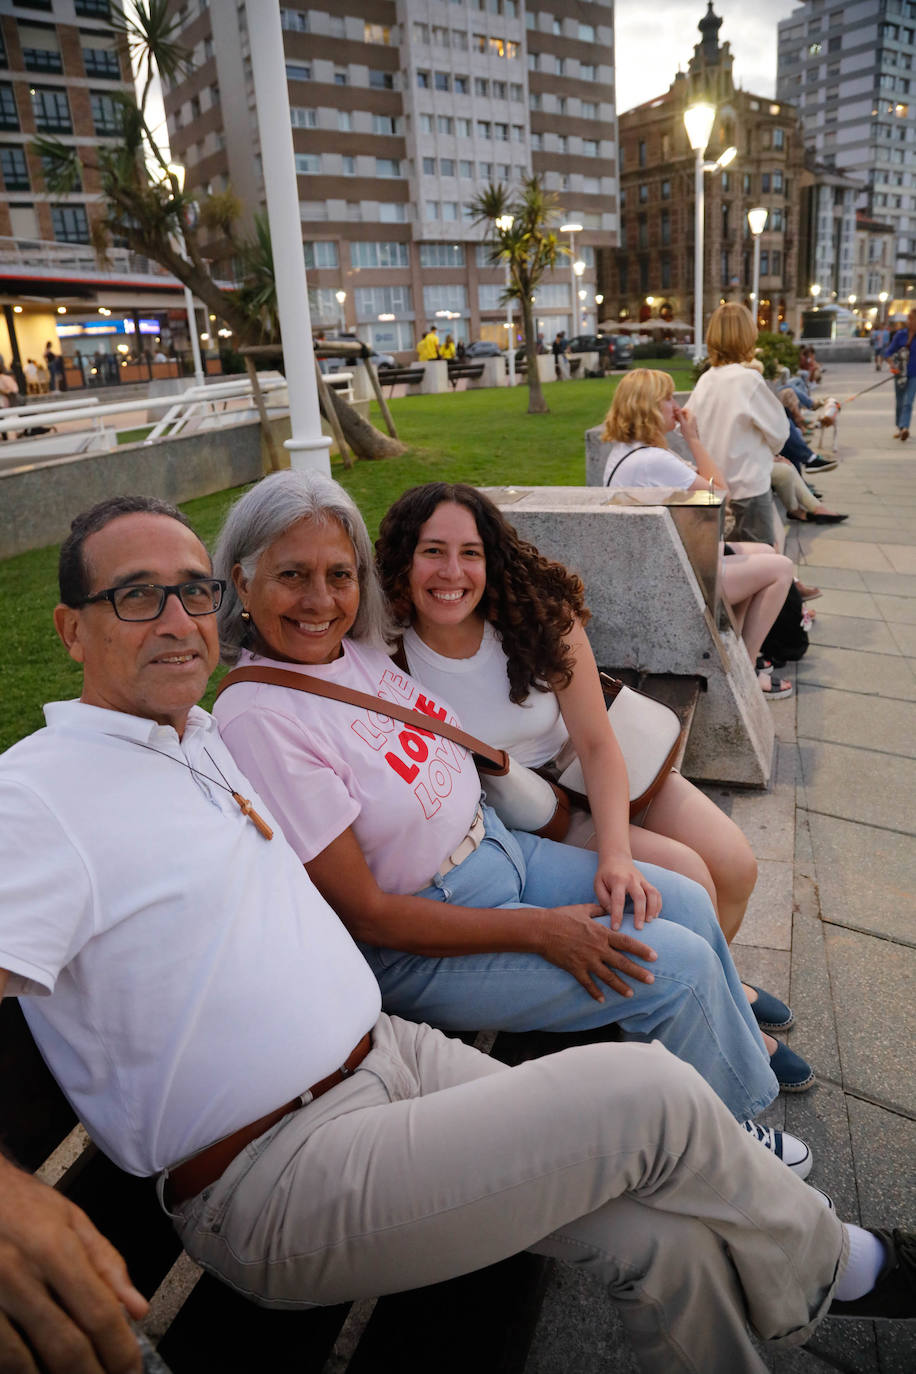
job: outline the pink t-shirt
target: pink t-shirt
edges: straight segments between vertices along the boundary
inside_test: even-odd
[[[394,893],[413,894],[429,884],[445,857],[455,851],[472,824],[482,787],[468,751],[439,736],[422,734],[387,715],[299,691],[266,684],[239,683],[222,695],[213,707],[222,738],[241,767],[282,824],[287,838],[303,863],[312,860],[350,825],[380,889]],[[242,652],[238,666],[272,666],[320,677],[460,724],[446,704],[432,700],[420,685],[394,665],[384,652],[344,639],[342,656],[329,665],[307,666],[270,660]]]

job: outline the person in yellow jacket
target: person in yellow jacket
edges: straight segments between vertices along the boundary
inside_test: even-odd
[[[451,361],[455,359],[456,353],[455,344],[450,333],[447,333],[444,341],[439,348],[438,357],[442,360]]]
[[[440,355],[438,338],[435,326],[431,326],[420,341],[417,350],[419,361],[425,361],[436,360]]]

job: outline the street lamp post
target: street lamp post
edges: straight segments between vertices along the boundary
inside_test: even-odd
[[[578,286],[575,267],[576,263],[575,252],[575,234],[581,231],[584,226],[574,221],[561,225],[560,233],[569,233],[569,248],[571,279],[571,306],[570,315],[572,332],[575,333],[576,315],[576,302]]]
[[[512,301],[507,294],[506,309],[506,340],[508,352],[508,373],[507,384],[510,388],[515,386],[515,352]],[[497,228],[504,237],[511,231],[515,218],[510,214],[506,213],[496,219],[495,223]],[[506,265],[506,285],[507,293],[511,285],[511,266],[507,258]]]
[[[703,314],[704,198],[704,157],[715,119],[715,108],[708,103],[702,102],[687,108],[684,113],[684,121],[690,145],[695,155],[695,262],[694,285],[695,298],[694,321],[694,361],[699,362],[703,355]]]
[[[889,294],[886,290],[879,293],[878,299],[882,307],[882,322],[881,320],[882,328],[886,326],[887,304]]]
[[[752,298],[755,327],[759,329],[759,288],[760,266],[760,237],[765,227],[768,216],[768,210],[764,207],[754,207],[747,212],[748,224],[754,239],[753,282]]]
[[[335,292],[335,297],[340,308],[339,323],[339,332],[344,334],[346,325],[344,305],[346,300],[347,294],[345,290],[341,289]]]
[[[308,295],[288,95],[280,11],[274,0],[247,0],[248,30],[266,195],[276,278],[284,287],[277,294],[286,378],[292,382],[288,389],[292,437],[285,442],[293,469],[316,469],[330,475],[330,438],[322,433],[311,322],[307,305]]]
[[[582,288],[581,282],[586,266],[584,260],[578,259],[573,263],[574,278],[578,289],[574,295],[574,309],[575,307],[575,295],[578,295],[579,301],[584,301],[587,297],[587,291]],[[587,322],[587,318],[583,308],[582,315],[586,317],[577,321],[577,334],[581,329],[584,333],[584,327]]]

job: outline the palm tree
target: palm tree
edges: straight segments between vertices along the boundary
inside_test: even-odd
[[[528,413],[548,413],[549,409],[543,396],[537,362],[537,339],[532,306],[536,288],[544,273],[555,266],[558,256],[568,251],[558,241],[555,233],[549,226],[559,213],[558,197],[544,189],[540,176],[532,176],[524,179],[519,190],[514,194],[502,183],[490,184],[477,195],[471,206],[474,224],[485,224],[489,232],[487,240],[492,262],[507,264],[509,271],[509,283],[502,300],[518,299],[521,311],[525,338],[529,395]]]
[[[148,123],[148,103],[156,72],[165,81],[172,81],[192,69],[188,53],[179,43],[180,21],[171,0],[131,0],[130,7],[112,11],[111,23],[130,55],[143,87],[137,102],[127,93],[112,94],[119,107],[120,132],[117,144],[99,145],[92,152],[102,191],[104,214],[92,224],[93,245],[102,262],[113,240],[162,266],[232,330],[238,346],[280,342],[268,222],[256,217],[254,238],[241,236],[238,224],[243,207],[231,193],[222,192],[205,198],[199,206],[186,190]],[[403,452],[404,446],[370,426],[333,391],[332,402],[343,431],[357,456],[374,458]],[[44,162],[47,189],[54,193],[78,188],[81,168],[77,149],[53,138],[37,137],[33,146]],[[222,254],[242,264],[243,281],[233,290],[217,282],[201,245],[200,230],[219,234]]]

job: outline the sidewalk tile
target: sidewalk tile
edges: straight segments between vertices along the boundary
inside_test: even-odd
[[[814,584],[825,590],[829,588],[857,591],[869,590],[865,581],[866,576],[880,576],[880,574],[865,574],[856,570],[829,567],[810,562],[805,565],[804,575],[801,580],[808,585]],[[885,574],[889,576],[896,576],[893,574]]]
[[[897,568],[875,543],[842,542],[826,537],[814,541],[806,533],[807,541],[805,547],[810,551],[807,556],[811,562],[821,566],[828,566],[865,571],[909,571],[909,569]]]
[[[791,949],[793,864],[789,861],[760,860],[758,864],[758,880],[750,899],[745,917],[737,938],[741,943],[770,948],[787,950]]]
[[[790,953],[786,950],[776,950],[740,943],[742,931],[732,946],[733,960],[743,982],[765,989],[788,1003],[790,983]]]
[[[916,625],[909,624],[891,623],[889,629],[901,653],[908,657],[916,656]]]
[[[886,938],[912,942],[916,933],[916,849],[910,836],[813,813],[807,813],[822,915],[826,921],[867,931]]]
[[[799,740],[799,746],[805,790],[805,806],[810,811],[894,830],[905,830],[913,824],[912,808],[906,806],[905,799],[916,796],[916,762],[830,743]]]
[[[861,574],[865,587],[873,593],[904,597],[916,597],[916,576],[909,576],[905,574],[890,573],[865,572]]]
[[[821,614],[872,619],[881,619],[882,615],[875,598],[871,593],[864,591],[824,588],[824,594],[814,609],[819,620]]]
[[[856,1158],[862,1224],[869,1226],[913,1225],[916,1220],[916,1173],[912,1167],[916,1154],[916,1122],[867,1101],[849,1097],[847,1106],[853,1150]]]
[[[560,1371],[574,1371],[578,1374],[639,1374],[639,1369],[619,1317],[605,1293],[592,1274],[558,1263],[552,1271],[530,1350],[525,1365],[525,1374],[556,1374]],[[812,1369],[809,1374],[821,1374]]]
[[[910,1110],[916,1096],[916,1067],[911,1018],[904,1011],[912,1005],[912,991],[916,982],[916,949],[830,925],[824,928],[833,999],[838,1011],[837,1026],[845,1089],[890,1106]]]
[[[844,615],[834,615],[826,611],[818,613],[817,619],[808,634],[812,646],[822,644],[838,647],[855,648],[892,654],[905,652],[892,634],[891,629],[882,621]],[[910,651],[916,653],[916,647]]]
[[[874,594],[874,599],[885,620],[891,623],[910,624],[916,624],[916,596],[879,594]]]
[[[916,574],[916,546],[896,543],[882,543],[881,551],[888,560],[893,570],[899,573],[910,574]]]
[[[854,691],[836,691],[803,683],[798,694],[798,733],[801,738],[840,743],[890,754],[916,758],[916,703],[882,698],[880,707],[871,699],[866,700]]]
[[[793,890],[795,912],[793,924],[793,943],[790,970],[790,1002],[796,1017],[796,1024],[787,1036],[790,1045],[806,1057],[820,1080],[829,1079],[838,1084],[841,1078],[835,1007],[831,989],[824,935],[825,928],[817,888],[811,880],[798,875]]]
[[[912,664],[902,657],[862,652],[849,648],[833,647],[818,643],[810,648],[808,654],[798,663],[798,682],[805,686],[816,685],[857,693],[861,695],[894,698],[902,700],[916,700],[916,673]]]

